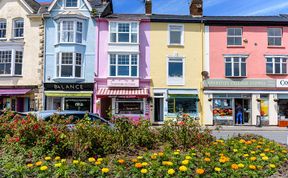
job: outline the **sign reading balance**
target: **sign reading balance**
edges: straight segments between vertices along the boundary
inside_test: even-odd
[[[122,79],[115,78],[111,78],[113,79],[108,79],[107,82],[108,87],[139,87],[139,79],[126,79],[120,78]]]
[[[44,86],[45,90],[54,91],[93,91],[94,85],[93,83],[81,83],[83,84],[75,83],[45,83]]]
[[[288,79],[277,79],[276,83],[276,87],[281,88],[288,87]]]

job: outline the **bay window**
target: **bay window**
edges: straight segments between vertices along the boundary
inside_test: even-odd
[[[22,18],[16,18],[18,19],[14,19],[13,22],[13,37],[16,38],[22,38],[24,33],[24,19]]]
[[[246,77],[246,57],[243,57],[239,56],[237,57],[225,57],[225,76],[228,77]]]
[[[276,57],[270,56],[272,57],[266,57],[266,73],[269,74],[286,74],[287,72],[287,57]]]
[[[136,22],[110,22],[110,26],[109,30],[110,34],[110,42],[117,43],[138,43],[139,24]]]
[[[63,52],[57,54],[56,71],[56,76],[61,78],[81,78],[82,76],[82,64],[83,62],[81,53]]]
[[[82,43],[83,39],[83,22],[79,21],[67,20],[63,21],[62,20],[59,24],[58,22],[58,42],[63,43]]]
[[[6,26],[7,28],[6,20],[0,19],[0,39],[2,39],[6,38]]]
[[[168,85],[184,85],[184,59],[182,58],[177,57],[173,57],[168,59]]]
[[[22,51],[18,51],[14,49],[10,50],[4,50],[0,51],[0,76],[13,76],[22,75],[22,67],[23,57],[23,53]]]
[[[139,75],[138,73],[139,69],[138,54],[110,54],[110,61],[109,66],[110,64],[110,69],[109,76],[122,77],[138,77]]]
[[[167,26],[169,27],[169,44],[172,45],[183,45],[184,43],[184,26],[182,25],[171,25]]]

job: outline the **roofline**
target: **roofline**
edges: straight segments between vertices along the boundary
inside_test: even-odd
[[[288,18],[287,21],[253,21],[246,20],[248,21],[242,20],[208,20],[204,20],[204,24],[208,26],[288,26]]]
[[[53,0],[48,9],[48,12],[50,12],[58,0]],[[83,0],[84,2],[87,6],[89,11],[91,12],[92,10],[92,8],[90,4],[87,0]]]
[[[158,19],[158,18],[156,19],[150,18],[150,22],[161,22],[165,23],[165,22],[180,23],[204,23],[204,19],[183,19],[179,18],[171,19]]]
[[[34,12],[32,8],[31,8],[29,4],[27,4],[24,0],[20,0],[20,1],[30,12],[31,13],[33,14]],[[40,5],[38,2],[37,3]]]

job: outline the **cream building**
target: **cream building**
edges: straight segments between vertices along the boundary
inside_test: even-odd
[[[0,109],[9,108],[16,111],[29,111],[42,109],[42,91],[43,69],[42,61],[43,59],[43,42],[44,36],[41,13],[45,11],[45,8],[33,0],[1,0],[0,3]]]

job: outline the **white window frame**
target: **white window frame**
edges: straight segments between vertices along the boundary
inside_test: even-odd
[[[79,8],[79,4],[80,6],[79,2],[80,4],[79,0],[77,0],[77,6],[73,7],[69,7],[65,6],[67,5],[67,0],[65,0],[64,3],[64,7],[67,8]]]
[[[239,27],[230,27],[228,28],[227,29],[227,33],[226,31],[227,37],[226,41],[227,39],[227,46],[242,46],[243,44],[243,28]],[[229,44],[228,43],[228,39],[229,37],[236,38],[241,37],[241,44],[240,45],[236,44],[231,44],[233,45]],[[228,33],[229,29],[240,29],[241,31],[241,36],[237,35],[229,35]]]
[[[226,78],[237,77],[235,78],[239,77],[239,78],[243,77],[247,77],[247,61],[248,56],[243,56],[239,55],[241,56],[224,56],[225,72],[225,76]],[[234,58],[239,58],[239,76],[235,76],[234,71]],[[229,76],[226,76],[226,63],[231,63],[231,71],[232,69],[231,74],[233,75]],[[246,75],[244,75],[246,76],[242,75],[242,65],[240,64],[245,63],[246,69],[245,74],[246,72]],[[227,62],[226,59],[227,58],[231,58],[231,62]],[[242,62],[242,59],[245,59],[245,62]]]
[[[167,73],[167,85],[176,85],[174,86],[181,85],[185,85],[185,58],[183,57],[168,57],[167,60],[167,67],[166,65]],[[182,70],[183,68],[182,75],[183,75],[182,79],[173,77],[169,77],[169,66],[170,60],[174,60],[172,59],[181,59],[182,61],[178,63],[183,63],[182,64]],[[172,61],[170,62],[174,62],[176,61]],[[179,62],[175,62],[177,63]]]
[[[109,43],[126,44],[139,44],[139,31],[140,27],[139,26],[139,22],[137,21],[109,21]],[[129,24],[129,42],[119,42],[118,37],[119,34],[118,29],[119,24]],[[137,38],[136,42],[132,42],[131,36],[132,34],[132,23],[136,23],[137,25]],[[111,37],[111,33],[116,33],[116,42],[110,41],[112,40]],[[111,31],[111,24],[114,23],[116,24],[116,31],[114,32]]]
[[[270,27],[267,29],[267,33],[268,39],[267,37],[268,41],[268,46],[282,46],[283,33],[283,29],[279,27],[280,28],[274,27],[276,28],[272,27],[274,28]],[[281,36],[269,36],[269,29],[280,29],[281,31]],[[279,45],[275,45],[275,44],[273,45],[269,45],[269,38],[281,38],[281,44]]]
[[[182,24],[168,24],[168,45],[174,45],[178,46],[176,45],[184,46],[184,25]],[[180,27],[181,29],[181,42],[180,44],[176,43],[171,43],[170,39],[171,40],[170,36],[171,28],[172,27],[174,26],[175,27]]]
[[[0,19],[0,24],[5,24],[5,28],[1,28],[0,26],[0,31],[4,31],[3,32],[5,31],[5,36],[4,37],[0,37],[0,40],[3,40],[7,38],[7,20],[5,19]]]
[[[23,64],[24,54],[23,49],[7,49],[3,48],[5,49],[0,49],[0,51],[11,51],[11,73],[9,74],[0,74],[0,77],[11,76],[23,76]],[[16,51],[22,52],[22,68],[21,72],[22,71],[20,75],[19,74],[15,74],[15,70],[16,58]]]
[[[268,75],[287,75],[287,73],[288,75],[287,70],[288,56],[265,56],[266,73]],[[280,58],[280,73],[275,73],[276,69],[275,71],[275,58]],[[267,73],[267,63],[272,63],[273,65],[273,73]],[[286,73],[283,73],[283,71],[282,64],[285,63],[286,63]],[[267,62],[267,58],[272,58],[272,62]],[[286,62],[283,62],[283,59],[286,59]]]
[[[62,51],[62,52],[57,53],[56,58],[56,66],[55,64],[56,68],[55,73],[56,78],[65,78],[69,79],[74,78],[80,79],[84,78],[83,75],[84,57],[83,53],[74,52],[68,52],[70,51],[66,52]],[[61,70],[62,68],[62,53],[72,53],[73,58],[72,65],[72,76],[70,77],[62,77]],[[76,54],[78,54],[76,53],[81,54],[81,75],[82,76],[78,77],[75,76],[76,72],[76,66],[80,66],[78,65],[76,65]],[[59,67],[59,69],[57,72],[57,68]],[[63,65],[67,65],[68,64],[63,64]],[[71,65],[70,63],[69,65]]]
[[[13,21],[12,28],[13,26],[12,31],[12,35],[14,39],[23,39],[24,38],[25,28],[24,30],[25,25],[24,18],[17,18],[13,19]],[[19,37],[17,37],[15,32],[16,28],[15,25],[16,21],[22,21],[23,23],[23,36]],[[20,29],[22,28],[18,28],[16,29]]]
[[[140,67],[138,66],[140,66],[139,61],[139,54],[135,53],[109,53],[108,58],[109,58],[108,63],[108,76],[112,78],[139,78],[139,71]],[[121,55],[129,55],[129,76],[126,76],[118,75],[118,66],[119,68],[118,61],[118,56]],[[111,76],[110,74],[111,74],[110,68],[111,62],[110,63],[111,57],[111,55],[116,55],[116,59],[115,60],[116,64],[112,64],[116,67],[116,72],[115,76]],[[136,55],[137,57],[137,76],[132,76],[131,69],[132,71],[132,66],[135,66],[135,64],[132,64],[132,55]]]
[[[83,34],[84,21],[76,19],[67,19],[59,21],[57,25],[58,25],[57,28],[57,43],[64,44],[83,44],[84,39],[83,38],[84,35]],[[63,23],[66,22],[73,22],[73,41],[71,42],[67,42],[62,39],[64,31],[63,30]],[[80,33],[80,31],[77,31],[77,23],[82,23],[82,34],[81,32],[82,36],[81,43],[78,43],[76,39],[77,35],[77,33]]]

